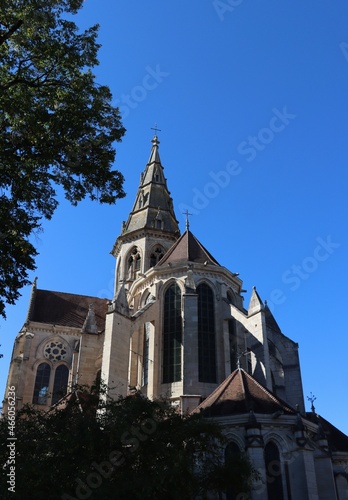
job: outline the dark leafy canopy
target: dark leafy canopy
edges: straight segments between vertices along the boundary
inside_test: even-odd
[[[121,123],[118,108],[112,106],[110,89],[106,86],[98,85],[91,69],[98,64],[97,53],[100,46],[96,42],[98,25],[81,32],[71,18],[82,6],[84,0],[8,0],[2,3],[0,14],[0,266],[0,314],[4,315],[4,302],[13,303],[19,296],[18,290],[29,281],[27,271],[35,269],[35,257],[37,253],[29,238],[32,233],[39,230],[42,218],[50,219],[58,204],[56,193],[57,186],[62,186],[67,199],[74,205],[87,196],[102,203],[112,203],[124,196],[122,173],[111,169],[115,158],[114,141],[120,141],[125,131]]]
[[[251,478],[256,475],[246,458],[238,458],[225,466],[223,449],[226,445],[219,426],[203,419],[198,415],[182,416],[165,401],[152,401],[136,395],[103,404],[98,418],[95,417],[95,405],[92,399],[84,399],[80,393],[79,400],[71,399],[68,409],[51,411],[47,414],[28,408],[18,414],[15,428],[16,442],[15,476],[16,486],[16,498],[27,498],[27,492],[31,492],[34,499],[68,499],[85,498],[109,500],[158,500],[192,499],[200,495],[203,499],[209,491],[222,492],[232,488],[239,493],[248,493]],[[5,445],[0,452],[0,498],[12,498],[13,493],[8,493],[7,475],[11,464],[6,464],[10,452]],[[3,419],[0,423],[0,439],[5,444],[9,424]]]

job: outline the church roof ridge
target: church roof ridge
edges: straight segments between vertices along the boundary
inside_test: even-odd
[[[65,292],[57,290],[51,290],[47,289],[37,288],[36,291],[39,292],[44,292],[51,293],[59,295],[73,296],[78,297],[89,298],[98,301],[109,301],[110,299],[111,298],[106,298],[98,297],[90,295],[83,294],[71,292]]]

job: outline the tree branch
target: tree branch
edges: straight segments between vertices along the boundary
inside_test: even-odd
[[[6,33],[1,36],[0,37],[0,45],[1,45],[5,42],[20,28],[23,23],[23,21],[22,20],[18,20]]]

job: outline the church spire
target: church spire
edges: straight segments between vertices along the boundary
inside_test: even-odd
[[[150,156],[148,163],[149,164],[153,163],[154,162],[161,164],[161,162],[158,151],[160,142],[159,141],[157,135],[154,135],[154,136],[151,142],[153,143]]]
[[[179,233],[178,221],[176,219],[173,207],[173,203],[168,189],[163,167],[161,163],[159,152],[159,141],[157,135],[154,135],[152,141],[152,147],[149,160],[140,178],[140,182],[133,207],[127,221],[123,226],[122,235],[145,229],[149,229],[173,234],[177,237]]]
[[[129,291],[129,285],[158,262],[172,245],[176,242],[180,235],[178,223],[174,212],[173,203],[167,184],[159,153],[159,141],[157,135],[154,135],[149,159],[140,177],[140,181],[134,204],[127,221],[123,223],[122,230],[111,252],[118,259],[115,291],[119,290],[123,282]]]

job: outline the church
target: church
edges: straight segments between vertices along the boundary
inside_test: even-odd
[[[306,412],[305,408],[297,343],[283,334],[268,306],[253,287],[248,304],[244,304],[243,283],[240,277],[220,264],[190,230],[188,220],[185,232],[181,235],[159,153],[159,140],[155,134],[148,162],[142,172],[133,207],[114,244],[112,253],[116,260],[114,297],[107,299],[40,289],[34,281],[26,319],[15,340],[7,386],[16,386],[17,408],[29,403],[46,410],[56,403],[77,383],[91,386],[101,380],[108,386],[110,395],[115,398],[139,391],[149,398],[167,397],[180,412],[198,412],[221,423],[229,443],[223,453],[246,453],[261,476],[253,485],[251,500],[348,500],[348,437],[314,411]],[[245,498],[229,492],[224,498]],[[7,414],[6,394],[2,411]]]

